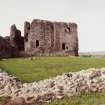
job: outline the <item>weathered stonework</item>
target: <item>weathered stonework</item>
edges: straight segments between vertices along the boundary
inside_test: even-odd
[[[21,35],[21,31],[16,28],[15,24],[11,26],[10,31],[10,40],[11,46],[15,47],[18,51],[20,51],[24,50],[24,39]]]
[[[4,38],[0,36],[0,58],[9,57],[11,57],[11,47],[8,41],[4,39]]]
[[[26,40],[25,41],[25,52],[30,55],[43,55],[47,56],[52,55],[69,55],[78,56],[78,41],[77,28],[77,24],[73,23],[56,22],[52,22],[44,20],[35,19],[35,21],[34,19],[30,25],[28,22],[25,22],[25,33],[24,35]]]
[[[94,68],[89,68],[91,69],[83,70],[82,70],[78,72],[71,72],[56,76],[56,77],[51,78],[39,81],[35,81],[31,83],[25,83],[21,82],[18,78],[11,76],[4,72],[0,71],[0,96],[3,97],[9,97],[10,100],[6,101],[8,103],[4,105],[44,105],[44,104],[52,101],[55,99],[62,99],[65,97],[71,98],[72,100],[72,97],[79,96],[85,94],[83,95],[88,95],[91,93],[104,93],[105,91],[105,68],[96,69]],[[11,104],[8,102],[12,102]],[[15,104],[12,104],[13,103]]]
[[[25,22],[24,25],[24,38],[25,50],[26,52],[28,49],[28,37],[30,30],[30,23],[29,22]]]
[[[31,23],[27,22],[25,22],[24,27],[24,37],[21,36],[21,31],[17,29],[17,27],[13,24],[10,29],[10,36],[8,36],[4,38],[1,37],[0,40],[0,57],[8,57],[9,54],[9,57],[26,56],[66,56],[70,55],[74,56],[78,56],[78,39],[77,24],[73,23],[57,22],[53,22],[45,20],[34,19]]]

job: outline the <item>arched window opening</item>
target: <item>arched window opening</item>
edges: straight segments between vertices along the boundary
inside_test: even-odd
[[[62,43],[62,49],[65,50],[65,43]]]
[[[65,30],[65,32],[69,32],[67,33],[71,32],[70,26],[69,28],[68,26]]]
[[[39,42],[40,41],[36,40],[36,49],[39,45]]]

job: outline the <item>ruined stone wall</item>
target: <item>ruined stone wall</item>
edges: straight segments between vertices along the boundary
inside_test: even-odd
[[[13,24],[10,29],[10,44],[13,50],[12,53],[12,57],[16,57],[21,56],[21,52],[24,51],[24,37],[21,36],[21,31],[17,29],[18,28],[14,25],[16,24]]]
[[[13,46],[15,48],[19,51],[23,51],[24,49],[24,37],[21,36],[21,31],[16,28],[15,24],[11,26],[10,31],[10,40],[11,46]]]
[[[28,37],[30,30],[30,23],[29,22],[25,22],[24,25],[24,44],[25,48],[24,46],[25,49],[23,50],[28,51],[28,47],[29,47],[28,43],[29,39],[28,41]]]
[[[83,70],[82,70],[78,72],[71,72],[62,74],[55,77],[39,81],[35,81],[31,83],[24,83],[22,82],[17,78],[13,76],[9,75],[1,70],[0,71],[0,96],[3,97],[9,97],[10,100],[8,102],[7,100],[5,105],[44,105],[49,102],[51,102],[55,99],[61,99],[61,100],[65,97],[67,97],[71,99],[76,96],[87,95],[91,94],[96,93],[100,94],[105,92],[105,68],[96,69],[94,68],[89,68],[91,69]],[[103,104],[96,104],[99,105],[105,105]],[[57,103],[56,105],[58,105]],[[63,103],[62,105],[64,105]],[[79,103],[78,105],[80,105]],[[83,103],[82,105],[84,105]]]
[[[11,53],[12,49],[8,41],[4,38],[0,36],[0,58],[6,58],[11,57]]]
[[[12,25],[10,29],[10,36],[4,37],[0,37],[0,58],[4,58],[15,57],[22,56],[20,55],[21,51],[24,51],[24,37],[21,36],[21,31],[17,29],[15,25]]]
[[[56,22],[52,22],[44,20],[34,19],[30,25],[27,21],[25,24],[25,35],[23,36],[27,36],[27,42],[25,39],[25,52],[30,55],[47,55],[45,56],[54,55],[73,55],[78,56],[78,39],[77,28],[77,24],[73,23]],[[27,28],[28,27],[30,28]]]
[[[4,38],[0,37],[0,57],[10,57],[27,56],[60,56],[58,55],[62,56],[69,55],[78,56],[78,39],[77,24],[73,23],[55,22],[48,21],[44,20],[34,19],[31,23],[27,22],[25,22],[24,27],[24,36],[25,37],[21,36],[21,31],[17,29],[17,27],[13,24],[10,29],[10,36]]]

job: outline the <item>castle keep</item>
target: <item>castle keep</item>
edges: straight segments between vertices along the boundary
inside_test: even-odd
[[[12,25],[10,29],[10,36],[3,38],[1,36],[0,45],[0,56],[7,57],[24,56],[24,55],[27,56],[63,56],[69,55],[78,56],[78,39],[77,24],[75,23],[56,22],[53,22],[45,20],[34,19],[31,23],[27,22],[24,23],[24,36],[21,36],[21,31],[17,29],[15,25]],[[5,46],[8,45],[8,48],[11,49],[4,54],[6,55],[3,55],[2,50],[6,50]],[[5,45],[4,47],[3,40],[5,40]]]

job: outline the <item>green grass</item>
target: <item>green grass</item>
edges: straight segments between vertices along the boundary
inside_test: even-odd
[[[32,60],[21,58],[14,58],[0,61],[0,68],[1,68],[6,71],[10,74],[16,76],[22,80],[22,81],[27,82],[37,81],[48,78],[53,77],[59,74],[61,74],[67,72],[73,72],[80,71],[82,69],[94,68],[98,68],[105,67],[105,58],[101,58],[83,57],[38,57],[34,60]],[[82,95],[77,97],[67,98],[61,99],[63,100],[55,100],[52,102],[45,105],[105,105],[105,93],[98,93],[96,94]],[[3,99],[0,99],[0,105],[1,105]]]
[[[6,99],[4,97],[0,97],[0,105],[3,105]]]
[[[73,72],[78,71],[82,69],[92,68],[97,67],[95,68],[105,67],[105,59],[103,58],[91,58],[77,57],[79,58],[75,57],[42,57],[40,58],[36,58],[35,60],[31,60],[22,58],[13,59],[9,59],[1,61],[0,62],[0,68],[1,68],[6,71],[10,74],[14,75],[18,77],[22,80],[26,82],[29,82],[36,81],[48,78],[53,77],[59,74],[61,74],[67,72]]]
[[[61,100],[57,100],[57,99],[51,102],[52,103],[44,104],[47,105],[105,105],[105,94],[103,93],[92,93],[94,94],[83,95],[69,98],[65,97],[65,98]]]

